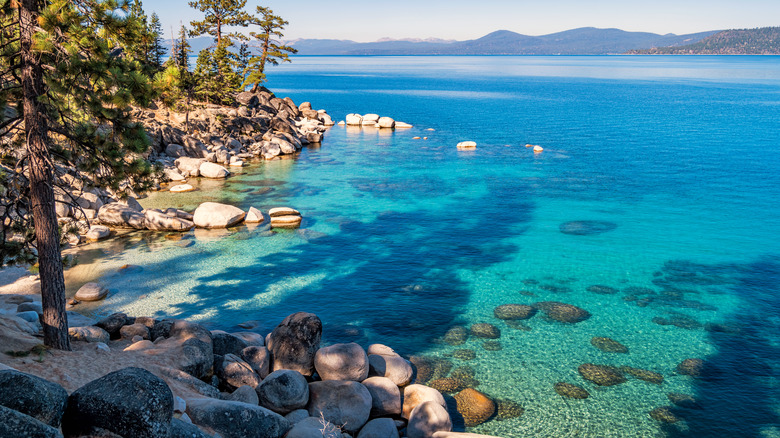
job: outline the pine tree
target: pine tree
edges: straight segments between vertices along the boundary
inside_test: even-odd
[[[52,348],[69,349],[62,260],[55,202],[55,188],[60,193],[70,193],[75,189],[65,183],[78,181],[86,187],[107,187],[119,195],[124,190],[143,191],[150,187],[153,170],[141,156],[148,148],[148,139],[141,125],[131,120],[129,104],[146,106],[152,89],[133,58],[118,55],[118,42],[138,43],[142,26],[131,14],[128,3],[115,0],[0,0],[0,98],[0,147],[5,162],[0,171],[0,245],[0,264],[38,258],[43,310],[44,343]]]
[[[179,39],[175,43],[175,49],[173,57],[175,59],[175,63],[179,69],[189,71],[189,58],[191,51],[191,47],[187,39],[188,33],[186,27],[182,25],[179,34]]]
[[[152,64],[158,71],[162,70],[162,59],[167,52],[163,39],[162,26],[159,17],[156,12],[152,14],[147,30],[150,36],[151,42],[150,59]]]
[[[247,0],[197,0],[188,2],[190,6],[206,14],[202,21],[191,21],[192,29],[189,36],[195,37],[206,34],[213,36],[217,47],[224,43],[223,39],[231,42],[231,38],[246,39],[245,35],[238,33],[223,33],[223,27],[246,27],[252,17],[243,10]],[[225,47],[232,45],[228,44]]]
[[[194,95],[196,99],[210,103],[213,101],[217,92],[216,88],[218,72],[217,66],[212,56],[211,51],[204,49],[199,52],[195,69],[193,73],[194,89]]]
[[[282,62],[291,62],[289,58],[289,54],[297,53],[297,50],[292,47],[284,45],[278,39],[283,37],[282,30],[289,23],[278,16],[275,16],[270,8],[258,6],[257,11],[258,17],[253,18],[251,24],[256,25],[260,27],[260,32],[251,32],[250,35],[259,41],[261,51],[260,56],[256,56],[249,60],[248,67],[249,74],[245,81],[245,85],[252,84],[252,92],[256,92],[259,87],[265,80],[265,70],[266,64],[277,65]]]

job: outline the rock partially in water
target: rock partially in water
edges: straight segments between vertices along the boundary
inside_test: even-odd
[[[626,382],[627,380],[619,369],[615,367],[606,365],[598,365],[590,363],[586,363],[578,366],[578,371],[584,379],[588,380],[600,386],[610,386],[620,384]]]
[[[607,337],[593,337],[590,342],[593,346],[604,352],[617,353],[628,353],[628,347],[627,347],[619,342]]]
[[[586,288],[587,291],[593,293],[604,295],[612,295],[617,293],[618,291],[617,289],[609,286],[603,285],[593,285]]]
[[[410,414],[414,408],[423,403],[429,401],[435,402],[445,409],[446,407],[446,403],[441,393],[438,391],[430,387],[418,384],[413,384],[403,388],[403,396],[402,417],[408,419]]]
[[[559,382],[554,385],[555,392],[564,397],[576,399],[585,399],[589,397],[588,391],[581,387],[577,385],[570,384],[565,382]]]
[[[472,388],[466,388],[454,396],[456,403],[456,408],[463,418],[466,427],[473,427],[485,422],[496,413],[496,404],[486,395]]]
[[[565,234],[585,236],[586,235],[594,235],[603,233],[614,230],[618,226],[615,223],[606,221],[584,220],[579,221],[573,221],[562,223],[559,227],[560,231]]]
[[[466,361],[472,360],[476,358],[476,354],[474,350],[468,349],[458,349],[460,350],[455,350],[452,354],[454,358]]]
[[[489,341],[485,341],[482,345],[485,350],[490,351],[499,351],[503,348],[500,342],[500,341],[495,340],[491,340]]]
[[[372,398],[367,388],[358,382],[330,380],[309,383],[310,397],[307,407],[310,416],[317,417],[321,416],[326,420],[334,424],[343,425],[344,430],[349,433],[356,433],[368,421],[372,406]]]
[[[524,413],[524,408],[520,404],[510,400],[502,399],[496,399],[497,411],[496,420],[501,421],[521,417]]]
[[[531,306],[523,304],[505,304],[499,306],[494,309],[494,316],[499,319],[506,320],[521,320],[531,318],[536,313],[536,309]]]
[[[407,428],[407,438],[428,438],[433,436],[437,432],[447,432],[452,430],[452,422],[447,410],[436,402],[432,401],[427,401],[418,405],[411,411]]]
[[[670,401],[677,406],[690,409],[695,409],[700,408],[698,401],[692,396],[687,394],[677,393],[668,393],[667,396]]]
[[[454,326],[448,330],[444,336],[443,341],[448,344],[454,346],[461,345],[465,343],[469,336],[468,331],[465,326]]]
[[[321,348],[315,353],[314,364],[317,372],[322,380],[351,380],[360,382],[368,378],[369,368],[368,356],[361,346],[355,343],[341,343]]]
[[[680,421],[680,418],[676,416],[670,407],[663,406],[654,409],[649,412],[650,417],[657,421],[670,424]]]
[[[659,373],[643,369],[626,366],[623,366],[619,368],[621,372],[628,374],[638,379],[652,383],[661,385],[664,381],[664,377]]]
[[[487,323],[478,323],[472,325],[470,329],[471,335],[477,337],[491,339],[498,339],[501,335],[500,330],[495,326],[491,324]]]
[[[376,376],[367,378],[362,383],[368,390],[371,395],[372,401],[371,416],[381,416],[400,415],[402,411],[402,406],[401,393],[398,386],[391,380],[385,377],[380,377]]]
[[[74,298],[79,301],[97,301],[102,299],[107,296],[108,290],[96,283],[90,282],[82,286],[75,294]]]
[[[586,320],[592,315],[587,311],[574,305],[553,301],[546,301],[544,302],[538,302],[533,305],[534,307],[543,311],[546,315],[548,317],[557,321],[567,323],[578,323]]]
[[[314,357],[320,345],[322,330],[322,321],[315,315],[310,313],[298,312],[287,317],[277,326],[269,336],[267,346],[272,356],[272,370],[287,369],[295,370],[306,376],[312,375],[314,371]]]
[[[677,365],[676,369],[679,374],[686,375],[699,378],[703,376],[705,363],[702,359],[698,358],[689,358],[684,360],[679,364]]]

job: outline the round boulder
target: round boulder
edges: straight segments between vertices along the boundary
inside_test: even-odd
[[[215,358],[222,357],[222,360],[217,360],[215,364],[214,371],[215,375],[219,378],[221,388],[232,391],[242,386],[247,385],[253,388],[257,387],[260,383],[260,378],[254,371],[251,366],[236,355],[232,354],[228,354],[224,356],[215,355]]]
[[[447,432],[452,431],[452,421],[446,409],[436,402],[427,401],[420,404],[411,411],[409,418],[409,422],[407,426],[407,438],[427,438],[432,437],[434,433],[442,431]]]
[[[248,363],[261,379],[265,379],[268,375],[270,371],[270,355],[266,347],[262,346],[249,346],[241,351],[240,355],[243,360]]]
[[[244,219],[245,215],[244,211],[236,207],[230,205],[211,202],[206,202],[199,205],[193,215],[193,220],[196,226],[200,228],[209,228],[209,229],[230,227],[239,223]]]
[[[399,436],[398,430],[393,419],[389,418],[378,418],[370,421],[361,429],[356,438],[398,438]]]
[[[454,326],[447,331],[443,338],[444,342],[450,345],[455,346],[464,344],[468,338],[468,331],[465,327],[461,326]]]
[[[368,357],[362,347],[355,343],[342,343],[320,348],[316,353],[314,359],[315,368],[322,380],[344,380],[363,381],[368,377],[369,369],[369,364]]]
[[[310,396],[307,408],[311,417],[321,417],[332,424],[343,425],[345,431],[349,433],[355,433],[368,421],[372,406],[372,398],[367,388],[359,382],[330,380],[313,382],[309,384],[309,392]]]
[[[342,433],[338,426],[326,421],[324,421],[320,418],[308,417],[296,422],[293,427],[285,436],[285,438],[343,438]]]
[[[286,317],[269,335],[267,345],[272,357],[272,370],[287,369],[295,370],[306,376],[312,375],[314,368],[314,357],[320,345],[322,330],[322,322],[315,314],[299,312]]]
[[[107,296],[108,290],[96,283],[90,282],[82,286],[76,293],[74,298],[79,301],[98,301],[105,298]]]
[[[534,304],[534,307],[543,311],[546,315],[548,317],[554,320],[565,323],[576,323],[587,320],[592,315],[587,311],[574,305],[553,301],[547,301],[545,302],[539,302]]]
[[[402,412],[401,395],[399,388],[393,381],[385,377],[370,377],[361,382],[368,390],[372,399],[372,403],[371,416],[381,416],[398,415]]]
[[[0,406],[4,406],[34,418],[50,426],[59,427],[68,397],[67,392],[59,385],[39,377],[13,370],[0,370]],[[399,413],[400,411],[400,398],[399,400]]]
[[[537,312],[532,306],[521,304],[505,304],[499,306],[494,309],[494,316],[499,319],[506,320],[521,320],[530,318]]]
[[[606,365],[597,365],[589,363],[579,365],[578,371],[584,379],[588,380],[600,386],[610,386],[620,384],[627,381],[622,372],[618,368]]]
[[[256,388],[260,405],[283,415],[302,408],[306,407],[309,397],[309,387],[304,376],[299,372],[291,370],[277,370],[268,375]]]
[[[398,386],[405,386],[411,382],[413,375],[413,370],[411,364],[399,355],[382,355],[372,354],[368,355],[369,367],[369,376],[376,376],[387,377]]]
[[[446,403],[441,393],[435,389],[424,385],[415,384],[404,387],[403,396],[402,417],[408,419],[413,409],[425,402],[434,402],[445,408],[446,408]]]
[[[477,337],[491,339],[496,339],[500,337],[501,333],[499,329],[495,326],[491,324],[487,323],[479,323],[473,324],[470,328],[470,335]]]
[[[467,388],[455,395],[454,398],[457,404],[457,410],[462,416],[467,427],[472,427],[483,423],[489,419],[496,411],[496,404],[488,397],[484,394],[472,388]]]

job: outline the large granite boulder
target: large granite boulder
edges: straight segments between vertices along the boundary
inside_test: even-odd
[[[211,202],[204,202],[194,211],[193,220],[196,226],[202,228],[225,228],[230,227],[239,223],[244,219],[246,213],[242,210],[236,207],[230,205]]]
[[[209,162],[202,162],[198,170],[201,176],[208,178],[219,179],[226,178],[231,174],[228,170],[222,166],[218,164]]]
[[[290,422],[280,415],[260,406],[254,406],[241,402],[203,398],[205,399],[190,399],[187,403],[186,413],[191,419],[193,423],[219,434],[222,438],[281,438],[292,428]]]
[[[161,231],[187,231],[193,228],[196,225],[191,221],[176,217],[172,217],[160,211],[159,210],[144,210],[145,223],[145,227],[150,230]]]
[[[77,291],[74,298],[79,301],[99,301],[107,296],[108,290],[100,285],[94,282],[90,282],[85,284],[80,288]]]
[[[420,384],[414,384],[404,387],[403,397],[402,417],[408,419],[413,409],[419,405],[426,402],[434,402],[445,408],[447,406],[443,395],[436,389]]]
[[[171,420],[173,413],[173,395],[165,382],[148,371],[140,368],[130,367],[108,374],[81,387],[69,396],[61,430],[66,437],[76,437],[94,433],[99,429],[107,430],[124,438],[169,437]]]
[[[240,357],[251,366],[261,379],[265,379],[268,375],[270,371],[270,354],[268,350],[265,346],[250,346],[241,351]]]
[[[211,335],[207,329],[197,324],[182,320],[165,320],[157,322],[152,330],[152,337],[155,341],[155,345],[160,354],[169,355],[174,363],[176,368],[198,378],[204,379],[210,376],[213,367],[214,359]],[[159,337],[165,337],[168,339],[158,340]]]
[[[485,422],[496,413],[496,403],[484,394],[472,388],[466,388],[454,396],[457,406],[458,413],[462,416],[467,427],[473,427]]]
[[[368,355],[369,367],[369,376],[379,376],[388,378],[398,386],[404,386],[408,384],[412,381],[413,373],[413,369],[409,361],[394,353],[392,354],[372,354]]]
[[[243,349],[247,348],[249,345],[245,340],[239,337],[220,330],[212,330],[211,333],[213,344],[213,351],[215,355],[225,355],[229,354],[240,355]]]
[[[343,343],[321,348],[316,352],[314,360],[315,369],[322,380],[351,380],[360,382],[364,380],[368,377],[369,369],[368,358],[365,352],[361,346],[355,343]]]
[[[345,119],[346,123],[346,125],[351,126],[357,126],[361,125],[363,118],[360,114],[348,114]]]
[[[250,365],[234,354],[228,354],[224,356],[215,355],[214,373],[219,379],[221,388],[231,391],[245,385],[255,388],[260,384],[260,378],[254,371]]]
[[[297,371],[289,370],[277,370],[267,376],[256,388],[260,405],[283,415],[298,409],[306,407],[309,397],[309,387],[305,377]]]
[[[315,314],[303,312],[299,312],[288,316],[269,334],[267,346],[272,355],[272,370],[288,369],[297,371],[306,376],[311,376],[314,371],[314,357],[320,345],[322,330],[322,322]]]
[[[69,327],[68,334],[71,340],[78,341],[95,343],[99,342],[108,343],[110,339],[110,335],[104,330],[95,326],[87,326],[83,327]]]
[[[59,427],[68,397],[67,393],[60,385],[32,375],[13,370],[0,370],[0,406],[4,406],[34,418],[56,428]]]
[[[361,382],[368,390],[372,399],[371,415],[377,417],[381,416],[400,415],[402,411],[401,398],[401,393],[398,386],[391,380],[385,377],[370,377]]]
[[[398,430],[394,420],[391,418],[377,418],[368,422],[360,431],[357,436],[357,438],[398,438],[399,436]]]
[[[427,401],[415,407],[410,414],[409,421],[407,428],[407,438],[431,438],[435,432],[442,431],[452,431],[452,421],[446,409],[436,402],[431,401]]]
[[[333,424],[343,425],[344,430],[350,433],[355,433],[368,421],[372,406],[372,398],[367,388],[358,382],[329,380],[309,383],[310,398],[307,408],[311,417],[321,417]]]
[[[308,417],[295,423],[292,429],[285,436],[285,438],[344,438],[340,429],[338,426],[323,420],[320,418]]]
[[[11,438],[63,438],[59,430],[36,419],[12,409],[0,405],[0,436]]]
[[[101,224],[120,228],[145,229],[145,218],[144,214],[128,205],[121,203],[111,203],[102,206],[99,210],[97,215],[98,219]]]

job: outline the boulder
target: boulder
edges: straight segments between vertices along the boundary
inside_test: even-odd
[[[214,362],[211,334],[208,330],[197,324],[182,320],[164,320],[158,322],[152,330],[152,337],[155,341],[155,346],[160,350],[160,354],[168,355],[177,369],[201,379],[210,377]],[[166,339],[158,340],[160,336],[169,337]]]
[[[233,401],[237,401],[255,406],[259,405],[259,399],[255,389],[249,385],[245,385],[238,388],[234,391],[223,398],[226,400]]]
[[[376,114],[367,114],[362,117],[361,125],[364,126],[375,126],[378,122],[380,118],[380,116]]]
[[[271,159],[278,156],[282,153],[280,146],[278,144],[269,142],[263,146],[261,150],[261,154],[264,159]]]
[[[189,176],[196,177],[200,175],[200,171],[199,171],[201,164],[205,162],[205,160],[201,158],[196,158],[183,157],[176,159],[174,163],[179,171],[181,171],[184,176]]]
[[[212,330],[211,334],[213,345],[213,351],[215,355],[221,355],[223,356],[229,354],[240,355],[243,349],[247,348],[249,345],[245,340],[239,337],[220,330]]]
[[[676,369],[679,374],[686,375],[693,377],[702,377],[704,370],[705,365],[703,360],[698,358],[688,358],[683,361],[677,365]]]
[[[183,146],[176,144],[168,144],[165,150],[165,154],[171,157],[178,158],[178,157],[187,156]]]
[[[119,337],[119,333],[121,328],[130,322],[134,322],[132,318],[128,318],[126,314],[120,312],[116,312],[98,321],[94,325],[103,329],[111,335],[111,337],[115,339]]]
[[[593,346],[604,352],[617,353],[628,353],[628,347],[627,347],[619,342],[607,337],[593,337],[590,342]]]
[[[274,218],[274,217],[293,216],[300,216],[300,212],[292,208],[286,207],[276,207],[269,210],[269,217]]]
[[[196,225],[191,221],[175,217],[171,217],[162,212],[155,210],[145,210],[144,214],[145,218],[145,225],[147,229],[159,231],[187,231],[193,228]]]
[[[299,228],[302,222],[301,216],[296,216],[293,215],[289,216],[277,216],[271,218],[271,228],[295,229]]]
[[[163,380],[144,369],[129,367],[108,374],[81,387],[69,396],[61,430],[67,438],[96,433],[100,428],[126,438],[163,437],[170,437],[170,425],[173,412],[173,395]]]
[[[506,320],[521,320],[531,318],[537,312],[532,306],[521,304],[505,304],[499,306],[494,309],[494,316],[499,319]]]
[[[422,403],[415,407],[410,414],[407,429],[407,438],[431,438],[435,432],[442,431],[452,431],[452,421],[446,409],[436,402],[428,401]]]
[[[132,339],[136,336],[140,336],[142,339],[149,340],[151,336],[149,328],[143,324],[137,323],[121,327],[119,331],[120,337],[124,339]]]
[[[271,332],[268,338],[267,346],[272,356],[272,370],[288,369],[297,371],[306,376],[312,376],[314,369],[314,356],[320,345],[322,330],[322,322],[315,314],[303,312],[299,312],[288,316]]]
[[[305,408],[309,399],[309,387],[305,378],[299,372],[291,370],[277,370],[268,375],[256,388],[260,405],[283,415],[298,409]]]
[[[265,345],[265,337],[258,333],[246,331],[230,333],[233,336],[242,340],[246,343],[246,346],[255,346],[260,347]]]
[[[461,345],[465,343],[468,338],[469,334],[468,330],[462,326],[454,326],[448,330],[445,334],[443,338],[443,342],[453,346]]]
[[[225,228],[230,227],[239,223],[244,219],[246,213],[242,210],[236,207],[224,204],[210,202],[206,202],[201,204],[194,212],[193,219],[196,226],[202,228]]]
[[[228,354],[224,356],[215,355],[214,373],[219,379],[221,388],[232,391],[242,386],[248,385],[253,388],[257,387],[260,383],[260,378],[254,371],[251,366],[236,355],[232,354]]]
[[[362,347],[355,343],[343,343],[321,348],[316,352],[314,360],[315,369],[322,380],[351,380],[360,382],[364,380],[368,377],[369,369],[368,357]]]
[[[126,206],[137,212],[143,212],[143,208],[140,204],[134,197],[130,196],[125,199],[119,201],[118,203]]]
[[[91,282],[86,284],[79,288],[74,297],[77,301],[98,301],[105,298],[107,296],[108,290],[96,283]]]
[[[401,128],[402,129],[408,129],[413,127],[412,125],[407,123],[403,122],[396,121],[394,127],[397,129]]]
[[[39,377],[13,370],[0,370],[0,405],[29,416],[55,428],[59,427],[68,397],[67,392],[59,385]]]
[[[241,351],[240,355],[243,360],[248,363],[261,379],[265,379],[270,370],[270,355],[267,348],[263,346],[249,346]]]
[[[189,399],[187,405],[187,414],[194,424],[207,428],[217,433],[224,438],[278,438],[284,436],[291,428],[290,422],[280,415],[260,406],[254,406],[240,402],[203,398],[205,399]]]
[[[398,430],[394,421],[392,418],[378,418],[370,421],[361,429],[356,438],[398,438],[399,436]]]
[[[122,228],[145,229],[145,217],[143,213],[123,203],[110,203],[101,207],[98,212],[98,219],[101,224],[116,227]]]
[[[201,176],[208,178],[219,179],[228,177],[231,173],[225,168],[217,164],[209,162],[203,162],[198,169]]]
[[[392,118],[388,117],[380,117],[376,123],[377,124],[379,128],[394,128],[395,126],[395,122]]]
[[[308,417],[296,423],[284,438],[343,438],[341,430],[338,426],[319,418],[312,417]]]
[[[357,114],[348,114],[346,117],[346,125],[352,126],[361,125],[363,118],[361,115]]]
[[[555,392],[564,397],[576,399],[585,399],[589,397],[589,392],[580,386],[571,384],[564,382],[559,382],[554,385]]]
[[[462,141],[464,142],[459,142],[456,146],[458,150],[471,150],[476,149],[477,145],[476,142],[472,141]]]
[[[470,335],[477,337],[491,339],[496,339],[500,337],[501,333],[499,329],[495,326],[491,324],[485,323],[479,323],[473,324],[470,328]]]
[[[446,403],[441,393],[434,389],[424,385],[418,384],[413,384],[405,387],[404,389],[403,396],[402,417],[408,419],[413,409],[419,405],[426,402],[433,402],[439,404],[441,407],[446,408]]]
[[[63,438],[59,430],[40,421],[32,417],[0,405],[0,436],[12,438],[20,437],[29,438]]]
[[[405,359],[398,355],[384,355],[373,354],[368,355],[369,371],[369,376],[379,376],[388,378],[398,386],[404,386],[408,384],[412,381],[413,371],[411,364]]]
[[[533,307],[541,310],[550,318],[557,321],[567,323],[578,323],[586,320],[592,315],[587,311],[574,305],[553,301],[548,301],[544,302],[539,302],[534,304]]]
[[[312,417],[321,417],[333,424],[343,425],[343,429],[349,433],[355,433],[366,423],[369,418],[372,406],[371,396],[367,388],[358,382],[330,380],[313,382],[309,384],[310,397],[307,409]]]
[[[97,342],[108,343],[110,339],[110,335],[104,330],[98,327],[92,326],[87,326],[85,327],[69,327],[68,332],[69,338],[75,341],[90,342]]]
[[[257,95],[252,93],[248,91],[243,91],[245,92],[238,93],[235,98],[237,103],[245,106],[251,108],[255,107],[259,104],[259,100]]]
[[[649,412],[650,417],[657,421],[670,424],[680,421],[680,418],[675,415],[672,408],[666,406],[662,406],[654,409]]]
[[[285,418],[289,420],[293,425],[307,418],[310,418],[307,409],[297,409],[285,415]]]
[[[261,223],[265,220],[262,212],[254,207],[250,207],[245,218],[245,223]]]
[[[597,365],[589,363],[585,363],[578,367],[578,371],[584,379],[588,380],[600,386],[610,386],[623,383],[627,381],[622,372],[618,368],[606,365]]]
[[[198,427],[191,423],[183,421],[178,418],[173,418],[171,422],[171,437],[180,438],[213,438],[207,435],[202,431]]]
[[[96,241],[104,239],[110,236],[111,231],[110,231],[109,227],[102,225],[92,225],[87,233],[86,232],[85,238],[90,241]]]
[[[166,168],[162,171],[164,172],[164,176],[169,180],[174,182],[178,182],[186,180],[186,178],[180,173],[178,169],[174,168]]]
[[[664,382],[664,378],[662,374],[653,371],[627,366],[622,366],[618,369],[624,373],[632,376],[636,378],[650,383],[661,384]]]
[[[466,427],[473,427],[485,422],[496,413],[496,404],[488,397],[484,394],[472,388],[466,388],[454,396],[457,406],[457,411],[462,415]]]
[[[401,398],[401,393],[398,386],[391,380],[385,377],[370,377],[361,382],[368,390],[371,396],[372,402],[371,415],[377,417],[381,416],[400,415],[402,411]]]

